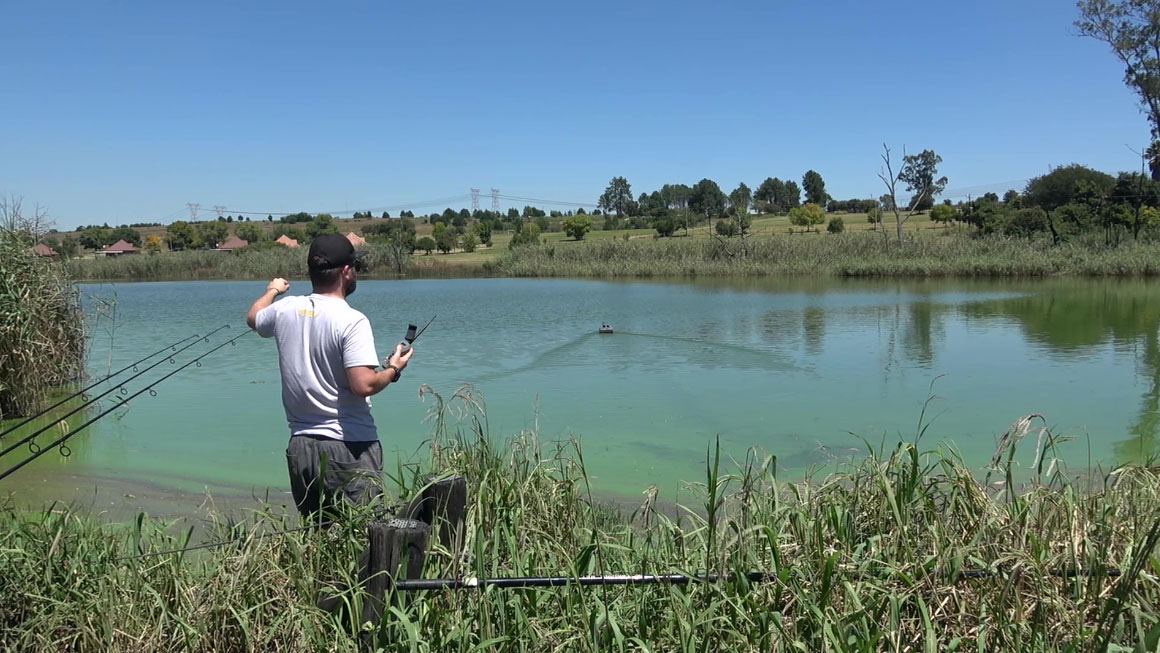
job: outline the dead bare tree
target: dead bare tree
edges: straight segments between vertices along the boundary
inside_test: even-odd
[[[881,156],[885,167],[877,174],[887,188],[890,204],[896,219],[896,227],[898,242],[902,241],[903,224],[916,213],[916,209],[928,198],[933,200],[934,196],[942,192],[948,181],[946,177],[936,178],[937,168],[942,159],[931,150],[926,150],[916,155],[907,155],[905,145],[903,151],[903,164],[897,174],[893,171],[890,148],[883,142],[884,152]],[[899,182],[905,183],[907,189],[913,193],[907,206],[905,218],[897,200],[896,188]]]

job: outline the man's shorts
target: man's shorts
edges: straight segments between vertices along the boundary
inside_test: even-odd
[[[306,434],[291,436],[286,452],[291,488],[296,505],[303,516],[311,516],[324,509],[330,509],[338,500],[345,500],[359,506],[367,504],[382,493],[382,453],[379,441],[349,442],[316,435]]]

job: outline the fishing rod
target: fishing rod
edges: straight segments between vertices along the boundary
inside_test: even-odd
[[[77,413],[109,394],[119,389],[122,395],[127,392],[124,387],[125,384],[137,378],[168,360],[172,364],[174,360],[172,356],[160,360],[82,404],[53,422],[27,435],[1,451],[0,458],[10,453],[24,444],[30,442],[38,435],[52,428],[59,422]],[[202,342],[208,342],[209,336],[223,329],[230,328],[227,324],[174,351],[175,355]],[[33,443],[29,446],[35,454],[39,448]]]
[[[55,409],[96,386],[130,369],[136,370],[136,366],[153,357],[167,350],[171,350],[176,353],[176,347],[189,340],[198,338],[200,334],[194,334],[164,347],[96,381],[59,401],[55,404],[29,417],[20,423],[0,432],[0,439],[10,433],[19,429],[36,419]],[[206,337],[217,331],[209,332]]]
[[[67,440],[108,414],[145,392],[149,392],[151,396],[157,396],[154,387],[187,367],[195,364],[200,367],[202,358],[228,345],[234,345],[236,341],[250,334],[252,330],[246,330],[245,332],[228,340],[190,360],[158,379],[134,393],[122,399],[120,403],[104,411],[62,436],[45,447],[39,448],[28,457],[0,474],[0,480],[2,480],[51,449],[61,445],[61,454],[66,457],[71,454],[71,450],[62,444]]]
[[[750,571],[738,574],[710,574],[610,575],[588,576],[465,578],[421,579],[402,579],[394,581],[394,588],[399,591],[411,591],[481,589],[488,587],[507,588],[531,588],[577,586],[633,585],[685,585],[695,583],[718,583],[743,579],[753,583],[778,580],[780,576],[777,572]],[[1114,568],[1088,570],[1074,569],[1052,569],[1047,572],[1049,576],[1067,578],[1095,576],[1119,577],[1122,571]],[[954,580],[992,577],[1000,575],[1004,570],[965,569],[956,572]],[[880,577],[886,575],[860,571],[861,576]]]

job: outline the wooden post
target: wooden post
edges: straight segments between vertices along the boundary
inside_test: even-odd
[[[409,519],[391,519],[371,523],[368,528],[369,538],[368,560],[361,579],[367,595],[364,599],[361,615],[363,623],[378,624],[382,616],[385,593],[396,577],[412,579],[421,577],[428,540],[429,527],[426,523]]]
[[[461,475],[451,475],[445,477],[430,479],[420,495],[414,498],[402,515],[408,518],[417,520],[434,527],[438,524],[438,536],[440,544],[455,554],[462,541],[462,530],[467,498],[467,489],[466,478]]]

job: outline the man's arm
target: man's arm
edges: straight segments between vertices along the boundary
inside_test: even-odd
[[[402,371],[406,366],[414,352],[414,348],[409,349],[404,355],[400,353],[401,345],[397,345],[395,351],[386,361],[383,369],[377,370],[369,366],[358,366],[346,368],[348,384],[352,393],[358,396],[369,397],[381,391],[389,384],[397,380]]]
[[[288,282],[282,278],[274,278],[268,285],[266,290],[251,306],[246,317],[246,323],[252,329],[256,329],[256,317],[259,311],[269,306],[276,297],[286,292],[289,286]]]

